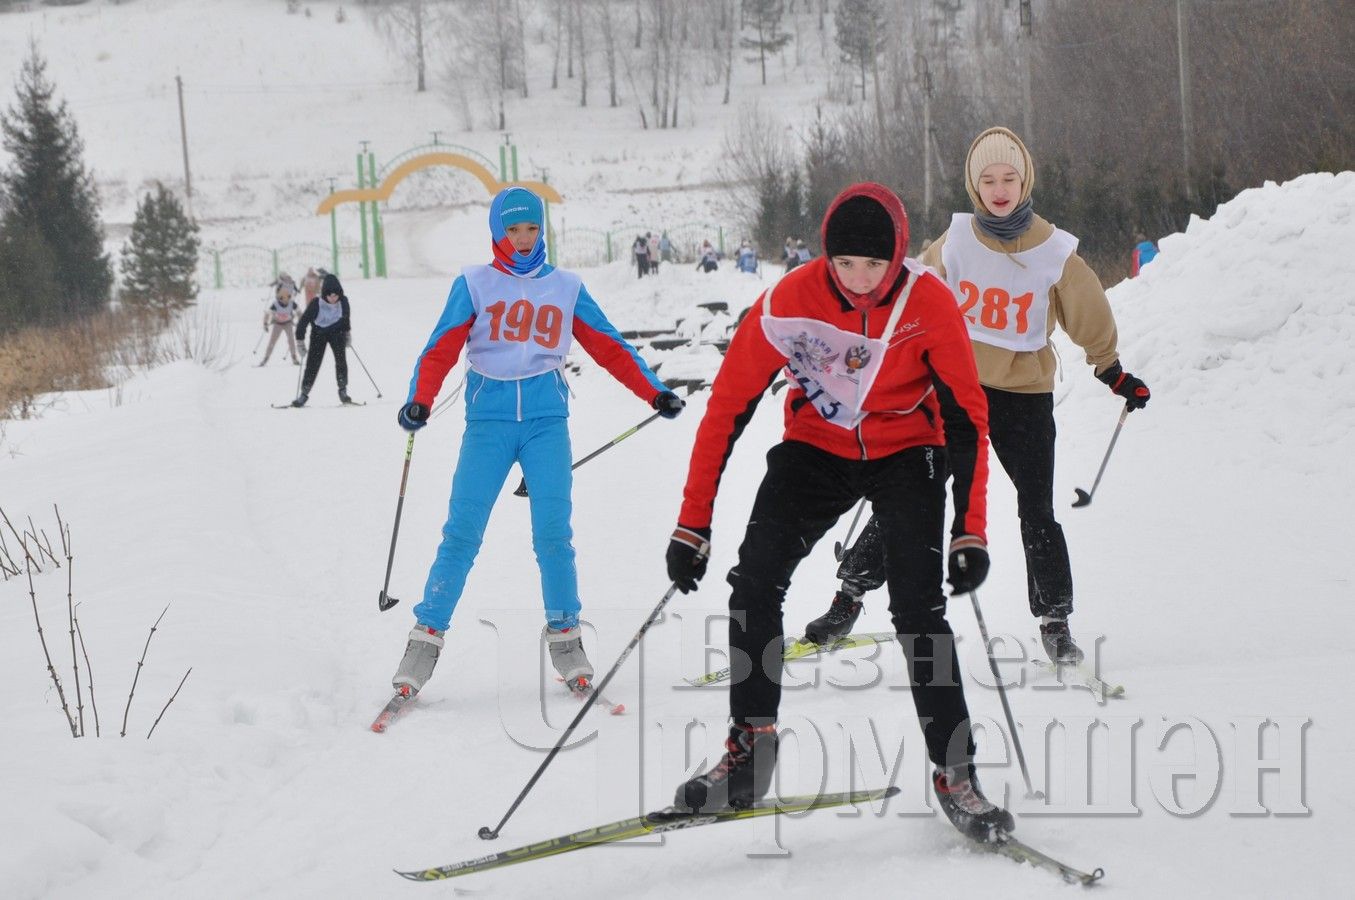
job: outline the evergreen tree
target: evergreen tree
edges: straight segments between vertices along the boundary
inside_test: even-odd
[[[834,13],[836,33],[835,37],[843,62],[860,68],[862,101],[866,100],[866,78],[868,70],[874,70],[876,61],[887,40],[887,32],[882,26],[884,22],[884,10],[881,0],[841,0]]]
[[[34,283],[49,280],[58,288],[56,297],[21,295],[16,298],[26,322],[63,320],[101,310],[106,305],[113,278],[110,262],[104,251],[96,188],[82,160],[83,144],[64,102],[54,102],[55,87],[46,77],[46,64],[34,43],[22,66],[16,86],[17,103],[6,113],[0,113],[0,141],[12,160],[8,170],[0,174],[0,195],[4,212],[0,222],[0,245],[9,248],[2,265],[11,270],[54,264],[49,275],[31,271],[25,278]],[[10,255],[19,246],[33,250],[38,244],[46,249],[19,260]]]
[[[161,184],[157,184],[156,193],[147,193],[138,206],[130,237],[122,249],[123,302],[155,313],[165,322],[173,312],[187,307],[196,296],[197,288],[193,280],[199,249],[198,228],[187,216],[177,198]]]
[[[779,53],[790,41],[793,35],[781,31],[781,20],[784,13],[783,0],[744,0],[742,14],[745,20],[756,32],[756,38],[740,38],[740,46],[746,49],[755,49],[759,55],[746,59],[750,62],[757,61],[761,67],[761,83],[766,86],[766,56],[770,53]]]

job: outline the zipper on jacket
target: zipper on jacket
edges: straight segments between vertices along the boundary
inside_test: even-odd
[[[522,410],[522,402],[521,379],[515,381],[517,409],[516,410],[516,420],[519,422],[523,421]]]
[[[869,459],[862,429],[865,420],[864,416],[854,429],[857,439],[863,461]],[[863,310],[862,315],[862,336],[868,339],[868,312]],[[888,345],[884,351],[888,353]]]

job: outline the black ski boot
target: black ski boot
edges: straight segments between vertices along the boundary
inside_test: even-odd
[[[677,811],[708,812],[728,807],[743,808],[751,806],[769,791],[775,769],[778,740],[775,725],[751,726],[734,724],[725,743],[726,751],[717,765],[708,772],[684,783],[677,789],[674,804]]]
[[[308,393],[304,391],[291,403],[292,406],[297,408],[304,407],[308,400]]]
[[[1084,660],[1084,653],[1073,640],[1066,620],[1055,620],[1040,625],[1041,639],[1045,650],[1051,662],[1058,665],[1078,665]]]
[[[822,616],[812,621],[805,627],[804,640],[821,645],[829,643],[833,640],[848,635],[855,624],[862,610],[862,601],[840,590],[835,595],[828,611]]]
[[[942,809],[953,825],[970,839],[983,843],[998,840],[999,832],[1008,833],[1014,830],[1014,819],[1010,813],[992,803],[981,793],[972,764],[969,765],[935,770],[933,777],[933,787]]]
[[[340,388],[338,392],[338,397],[341,404],[349,404],[353,403],[351,398],[347,393],[345,388]]]

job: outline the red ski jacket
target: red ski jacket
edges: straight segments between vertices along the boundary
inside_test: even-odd
[[[791,381],[784,406],[785,440],[802,441],[844,458],[877,459],[914,446],[949,445],[956,512],[952,535],[972,534],[986,541],[986,506],[988,429],[986,397],[979,383],[969,338],[953,294],[941,279],[915,261],[890,267],[897,273],[882,302],[865,312],[856,311],[831,279],[826,256],[796,268],[759,297],[735,332],[717,376],[692,451],[679,522],[689,528],[709,527],[720,479],[733,446],[780,369],[785,369]],[[887,348],[871,382],[862,377],[860,409],[843,411],[809,371],[829,372],[823,379],[851,377],[844,368],[862,371],[861,352],[849,347],[852,334],[883,342],[869,347]],[[812,339],[815,328],[832,338],[834,328],[845,333],[847,352],[834,354]],[[810,348],[794,336],[801,326],[808,328]],[[780,347],[768,335],[781,332]],[[892,317],[892,333],[883,334]]]

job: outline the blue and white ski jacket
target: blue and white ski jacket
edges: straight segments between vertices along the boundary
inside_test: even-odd
[[[514,275],[495,265],[467,267],[453,283],[443,312],[415,365],[406,402],[416,402],[431,408],[447,375],[466,348],[469,365],[465,394],[467,419],[521,421],[534,418],[568,415],[569,390],[561,370],[573,340],[619,381],[649,405],[666,387],[608,320],[576,274],[546,264],[529,276]]]

